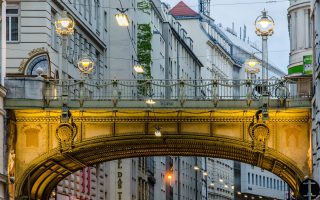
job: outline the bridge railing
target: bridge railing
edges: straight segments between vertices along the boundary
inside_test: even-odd
[[[246,99],[257,100],[261,98],[263,94],[268,96],[272,99],[308,99],[312,98],[312,84],[310,80],[298,81],[284,79],[260,80],[94,80],[90,79],[86,80],[59,80],[45,79],[38,77],[36,78],[7,78],[6,83],[6,87],[8,90],[7,98],[16,99],[34,99],[57,100],[64,98],[71,100],[113,100],[111,99],[128,100],[156,99],[165,100],[244,100]]]

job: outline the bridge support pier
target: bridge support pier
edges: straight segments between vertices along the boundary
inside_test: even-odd
[[[6,143],[5,144],[6,139],[6,135],[4,127],[4,121],[6,113],[4,109],[3,100],[6,95],[6,90],[4,87],[0,86],[0,200],[8,199],[7,196],[7,184],[8,180],[7,171],[7,165],[5,164],[7,160],[7,155],[6,157],[7,152]]]

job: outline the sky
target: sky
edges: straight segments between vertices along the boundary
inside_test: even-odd
[[[234,22],[236,31],[239,36],[240,27],[246,25],[247,27],[247,37],[249,37],[251,42],[254,42],[261,46],[261,38],[255,34],[254,22],[264,8],[268,11],[268,14],[275,20],[275,32],[268,40],[269,58],[269,62],[278,67],[282,70],[287,73],[287,68],[289,61],[290,44],[289,39],[287,16],[287,9],[289,6],[289,1],[285,0],[215,0],[211,0],[211,17],[215,20],[217,24],[221,23],[223,27],[232,27],[232,23]],[[198,12],[198,0],[182,0],[194,10]],[[172,7],[177,4],[180,0],[161,0],[167,3]],[[269,2],[271,3],[264,3]]]

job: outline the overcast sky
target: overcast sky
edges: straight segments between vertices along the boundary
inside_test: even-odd
[[[256,42],[261,47],[261,39],[255,33],[254,22],[258,15],[259,16],[264,8],[267,10],[269,15],[273,17],[276,25],[275,32],[273,36],[269,38],[269,61],[280,68],[287,73],[287,69],[289,57],[289,39],[287,17],[287,9],[289,6],[289,1],[283,0],[275,0],[278,2],[272,3],[266,3],[265,4],[266,0],[211,0],[211,17],[215,20],[217,24],[222,23],[223,27],[232,27],[232,22],[236,23],[235,24],[235,29],[239,35],[240,26],[247,25],[247,35],[250,39],[250,41]],[[194,10],[198,12],[198,0],[182,0]],[[161,0],[167,3],[172,7],[177,4],[181,0]]]

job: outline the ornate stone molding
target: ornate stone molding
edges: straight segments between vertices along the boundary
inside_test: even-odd
[[[250,123],[252,119],[251,117],[194,117],[189,117],[136,117],[75,117],[73,118],[75,122],[90,122],[97,123],[102,122],[100,123],[109,122],[120,122],[118,123],[124,122],[128,123],[147,122],[183,122],[187,123],[192,122],[199,123],[208,122],[241,122]],[[309,117],[297,117],[295,118],[270,118],[269,122],[295,123],[304,123],[309,121]]]
[[[60,117],[25,117],[19,118],[20,117],[16,118],[16,122],[38,122],[42,123],[53,122],[58,122],[60,121]]]
[[[255,124],[251,124],[253,125],[249,126],[249,134],[252,140],[252,148],[256,151],[261,152],[265,152],[266,146],[267,146],[267,142],[270,136],[270,131],[268,126],[264,123],[257,123]]]
[[[27,65],[31,59],[38,55],[43,54],[47,54],[48,56],[48,50],[46,48],[42,47],[40,48],[36,48],[29,52],[28,55],[28,59],[23,59],[20,64],[19,68],[19,72],[24,72],[27,66]]]
[[[239,123],[241,122],[250,123],[252,119],[251,117],[195,117],[191,116],[187,117],[174,117],[168,116],[170,117],[73,117],[74,122],[102,123],[110,122],[127,123],[135,123],[142,122],[140,123],[149,122],[178,122],[187,123],[191,122],[198,123],[209,122],[207,123],[214,122],[224,122],[228,123],[230,122]],[[61,118],[57,117],[17,117],[17,122],[59,122]],[[291,118],[270,118],[269,121],[271,123],[305,123],[309,121],[309,117],[293,117]]]
[[[59,142],[60,149],[61,153],[63,151],[69,151],[73,148],[74,144],[73,145],[75,136],[76,138],[77,132],[77,128],[75,124],[63,123],[61,124],[60,124],[56,130],[56,136]]]

